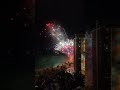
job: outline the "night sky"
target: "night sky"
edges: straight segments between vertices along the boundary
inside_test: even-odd
[[[91,30],[96,27],[95,26],[96,20],[99,20],[100,25],[101,23],[107,25],[119,25],[120,21],[119,15],[120,17],[119,11],[119,7],[120,7],[117,2],[113,1],[105,0],[74,0],[76,1],[70,0],[37,0],[36,3],[36,14],[35,21],[36,29],[37,33],[41,31],[42,30],[44,26],[47,21],[54,21],[58,23],[64,27],[69,37],[73,37],[75,33],[85,32],[87,30]],[[41,43],[37,44],[39,45],[38,48],[41,44],[42,47],[48,47],[46,46],[45,46],[50,40],[46,38],[41,38],[36,41],[42,40],[40,41],[45,43],[42,45]],[[38,35],[37,38],[39,37]],[[46,43],[45,41],[46,39]]]
[[[15,1],[13,0],[9,1],[9,0],[1,3],[1,29],[1,42],[3,47],[11,48],[12,47],[19,47],[16,49],[21,49],[26,48],[24,49],[35,48],[39,48],[41,47],[40,43],[46,38],[41,38],[39,33],[43,28],[45,24],[46,21],[55,21],[57,22],[64,27],[68,35],[69,36],[73,36],[73,34],[77,33],[81,33],[80,32],[90,28],[94,28],[96,20],[96,19],[100,20],[100,22],[107,24],[119,25],[120,21],[119,15],[120,17],[119,10],[119,3],[114,0],[115,1],[103,0],[74,0],[76,1],[70,0],[36,0],[36,5],[35,2],[34,4],[35,0],[19,0]],[[29,23],[34,22],[31,24]],[[4,41],[3,39],[4,37]]]
[[[119,22],[119,5],[118,3],[114,1],[104,0],[74,0],[76,1],[70,0],[37,0],[37,4],[36,13],[37,23],[39,23],[39,25],[43,23],[47,20],[54,20],[58,22],[63,25],[66,29],[68,33],[77,33],[83,30],[85,30],[89,27],[94,26],[95,24],[96,19],[100,20],[100,22],[107,24],[114,24]]]
[[[78,33],[80,31],[85,30],[86,26],[88,26],[88,24],[94,24],[94,21],[96,17],[94,16],[96,16],[95,5],[96,2],[87,2],[83,0],[78,0],[74,1],[70,0],[38,0],[38,1],[37,5],[38,4],[36,12],[37,23],[43,23],[48,20],[56,21],[57,22],[63,25],[65,28],[67,32],[68,33],[72,34],[74,33]],[[90,7],[91,6],[93,7]]]
[[[119,10],[120,6],[118,2],[114,0],[110,1],[111,0],[36,0],[36,4],[35,5],[35,0],[4,0],[0,3],[1,11],[0,15],[1,27],[0,32],[1,58],[0,56],[1,64],[0,66],[2,70],[3,68],[5,69],[0,71],[3,73],[2,76],[6,76],[7,79],[11,81],[10,83],[18,77],[15,75],[18,75],[24,72],[25,77],[28,77],[25,72],[31,72],[34,67],[34,61],[35,55],[38,49],[38,48],[42,48],[49,47],[45,44],[47,43],[48,44],[49,39],[45,38],[41,38],[39,33],[42,29],[43,28],[46,21],[55,21],[59,23],[65,28],[67,33],[68,33],[68,36],[73,36],[73,34],[78,33],[82,31],[84,32],[87,28],[94,28],[96,20],[97,18],[101,22],[105,24],[115,25],[119,25],[120,24],[120,20],[119,15],[120,17]],[[12,78],[7,77],[8,73],[11,77]],[[21,85],[20,83],[17,85]],[[13,86],[8,86],[11,87]]]

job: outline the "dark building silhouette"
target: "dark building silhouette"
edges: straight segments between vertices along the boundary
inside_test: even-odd
[[[93,90],[119,90],[120,88],[120,73],[119,75],[120,69],[119,65],[120,59],[120,28],[116,27],[105,26],[101,27],[96,27],[96,29],[86,34],[86,42],[85,63],[85,86],[91,88]],[[91,51],[91,55],[90,53]]]
[[[89,33],[89,37],[86,37],[85,34],[79,34],[75,35],[74,44],[75,42],[75,50],[74,57],[75,55],[74,64],[75,72],[81,74],[82,71],[81,64],[82,57],[81,57],[84,50],[82,50],[82,42],[84,37],[85,39],[85,47],[86,49],[84,53],[85,53],[85,85],[95,90],[105,90],[103,89],[110,90],[111,88],[111,68],[112,54],[111,49],[112,51],[112,28],[108,27],[97,27],[97,28]],[[89,45],[90,44],[92,45]]]
[[[98,27],[100,28],[96,28],[96,30],[91,31],[92,35],[92,52],[93,68],[93,83],[95,90],[110,90],[111,88],[111,46],[112,46],[111,42],[112,34],[111,36],[112,32],[112,29],[110,28],[102,27]]]
[[[86,48],[85,52],[86,50],[85,55],[85,86],[91,88],[93,87],[93,66],[92,53],[92,34],[90,32],[86,32],[85,37],[85,50]]]
[[[112,65],[111,70],[111,74],[112,80],[111,78],[112,82],[112,88],[110,89],[115,90],[120,90],[120,27],[116,28],[112,28],[112,62],[111,66]]]

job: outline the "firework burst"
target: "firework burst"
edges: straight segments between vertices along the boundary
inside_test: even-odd
[[[69,58],[68,62],[69,60],[69,62],[73,62],[73,56],[74,46],[73,48],[74,45],[73,40],[68,38],[67,33],[66,35],[65,29],[60,26],[61,25],[57,25],[54,23],[47,23],[46,26],[46,28],[49,32],[53,39],[55,43],[54,49],[61,52],[62,53],[66,54]]]

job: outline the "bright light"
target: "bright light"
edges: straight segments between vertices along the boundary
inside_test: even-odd
[[[56,25],[55,23],[50,23],[46,24],[46,26],[49,32],[53,38],[55,43],[54,49],[61,52],[65,54],[69,57],[70,61],[70,62],[74,60],[70,60],[73,59],[72,57],[71,59],[71,55],[73,57],[74,46],[73,48],[74,45],[74,41],[71,39],[69,39],[66,33],[64,27],[63,29],[60,25]]]

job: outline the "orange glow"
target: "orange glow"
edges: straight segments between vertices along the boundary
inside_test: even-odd
[[[74,61],[74,55],[70,55],[69,58],[69,60],[67,60],[71,63],[75,62]]]

